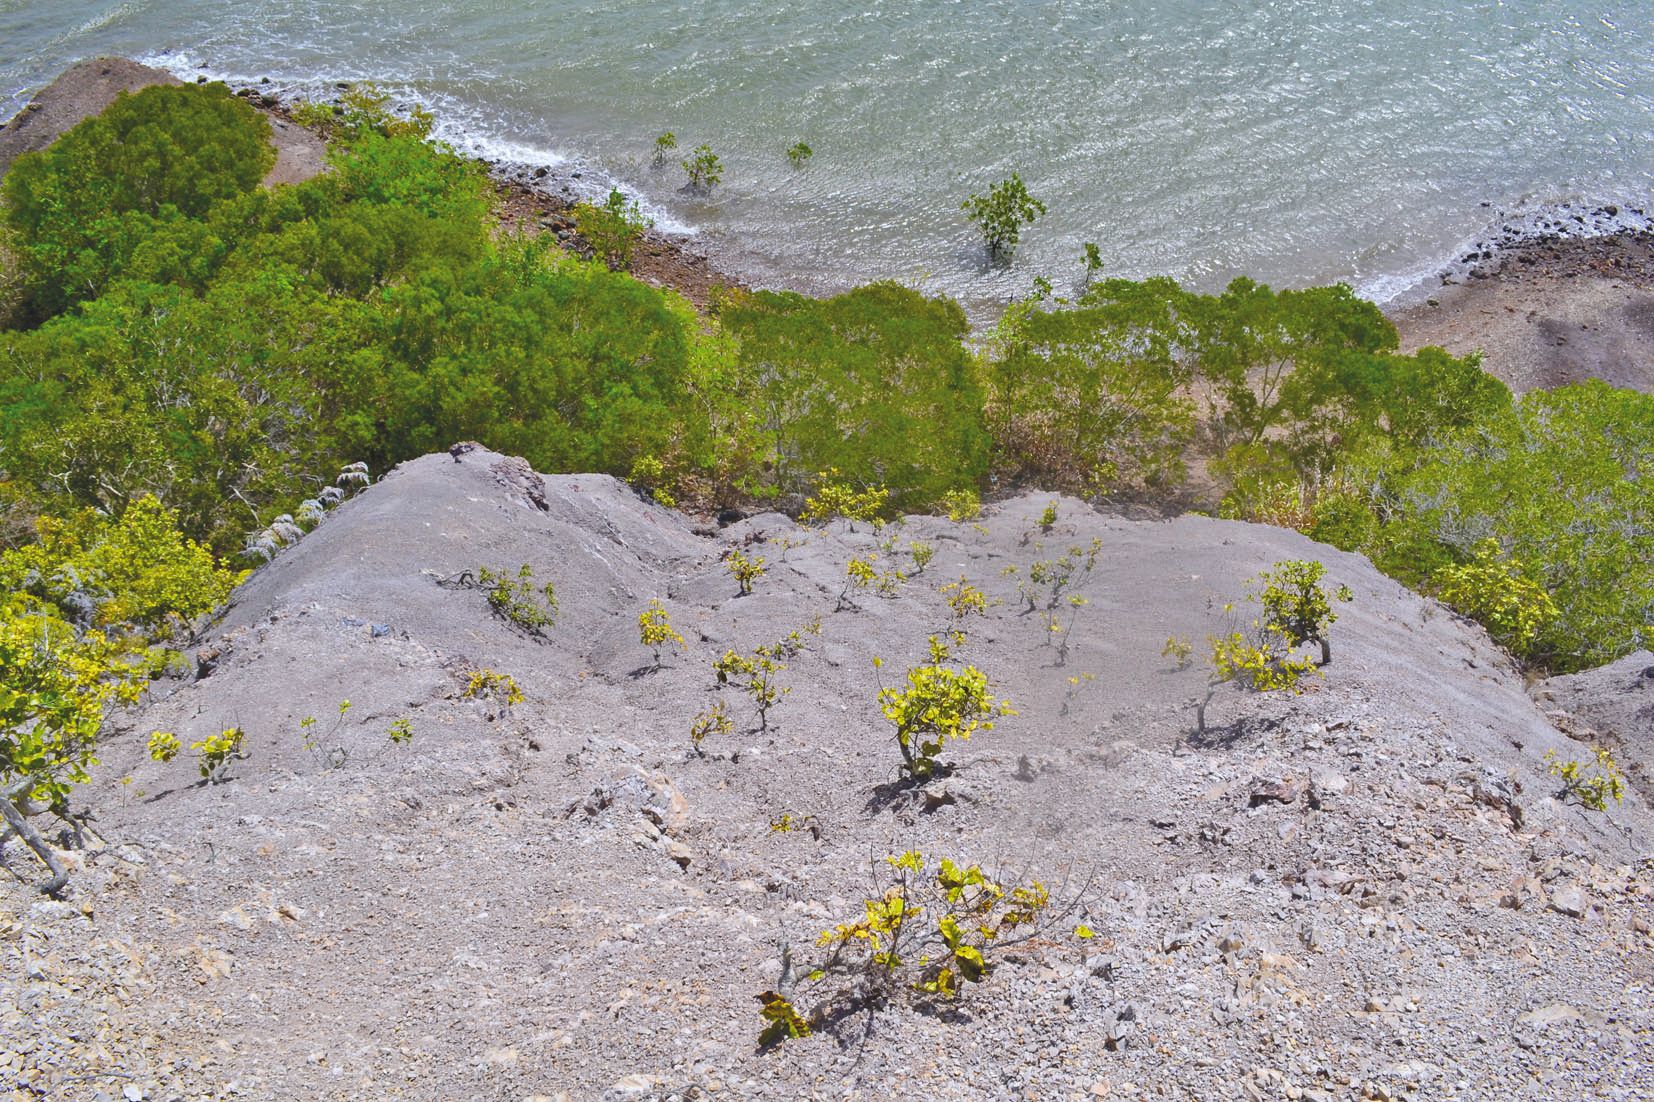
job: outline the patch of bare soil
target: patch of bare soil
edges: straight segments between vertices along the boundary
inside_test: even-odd
[[[1519,393],[1597,378],[1616,386],[1654,393],[1654,238],[1643,232],[1522,245],[1501,252],[1457,283],[1442,287],[1425,303],[1397,311],[1391,318],[1400,332],[1403,352],[1434,344],[1458,355],[1482,350],[1485,369]]]
[[[405,463],[251,578],[193,653],[196,677],[157,685],[148,705],[119,724],[79,801],[96,812],[65,900],[41,900],[34,859],[13,840],[0,878],[0,1096],[34,1099],[454,1099],[1483,1099],[1640,1098],[1654,1091],[1654,890],[1647,805],[1635,793],[1605,816],[1557,800],[1543,754],[1584,755],[1530,700],[1520,675],[1480,630],[1379,575],[1367,562],[1278,529],[1200,518],[1134,523],[1061,498],[1053,530],[1038,530],[1046,495],[1004,501],[975,525],[918,517],[878,534],[840,522],[807,530],[774,513],[707,529],[603,476],[539,476],[479,449]],[[880,857],[914,848],[1045,881],[1058,901],[1049,918],[956,1007],[891,1006],[761,1053],[757,994],[788,982],[807,1009],[815,936],[862,913]],[[1160,656],[1168,635],[1203,641],[1252,573],[1287,557],[1315,557],[1356,594],[1332,630],[1333,662],[1301,697],[1218,692],[1204,738],[1190,732],[1205,676]],[[994,599],[962,653],[1020,713],[947,750],[957,770],[918,789],[897,784],[898,749],[876,702],[948,619],[938,586],[964,575]],[[1004,572],[1102,540],[1074,625],[1053,639]],[[717,655],[770,642],[819,618],[762,731],[748,699],[713,678]],[[542,639],[517,629],[456,576],[526,564],[555,585],[561,614]],[[239,724],[249,750],[219,785],[201,785],[192,760],[150,761],[147,734],[170,729],[186,745]],[[657,597],[687,642],[655,669],[636,618]],[[852,555],[905,573],[887,598],[865,590],[838,607]],[[465,695],[471,670],[509,672],[525,696],[513,707]],[[736,724],[692,753],[688,726],[722,695]],[[750,596],[741,597],[721,558],[736,547],[768,561]],[[923,573],[910,559],[915,539],[937,549]],[[405,718],[413,741],[393,747],[387,731]]]

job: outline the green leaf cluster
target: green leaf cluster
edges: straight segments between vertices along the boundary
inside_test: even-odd
[[[251,191],[274,162],[267,122],[220,83],[188,86],[154,86],[133,94],[121,94],[107,110],[76,125],[45,150],[18,157],[0,184],[0,195],[12,248],[22,261],[31,316],[44,319],[102,293],[121,273],[143,240],[157,230],[206,215],[215,204]]]
[[[977,730],[992,730],[995,719],[1016,714],[1008,700],[997,699],[990,693],[987,675],[973,666],[953,667],[949,641],[935,635],[929,639],[930,661],[907,670],[905,687],[882,687],[877,698],[882,715],[892,724],[906,774],[917,779],[933,775],[943,764],[938,757],[949,739],[967,739]],[[950,638],[955,643],[963,638],[956,633]]]

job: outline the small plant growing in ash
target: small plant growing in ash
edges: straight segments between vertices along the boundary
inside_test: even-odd
[[[300,722],[301,737],[303,748],[310,753],[324,771],[341,768],[350,758],[349,750],[337,740],[345,725],[351,702],[347,699],[340,703],[334,722],[325,734],[318,735],[315,729],[318,721],[313,716],[306,716]]]
[[[1043,202],[1031,196],[1019,174],[1013,173],[1010,177],[992,185],[987,195],[971,194],[960,207],[980,233],[991,258],[1007,257],[1015,250],[1023,229],[1032,224],[1048,210]]]
[[[815,486],[811,495],[807,497],[799,519],[806,524],[825,523],[835,518],[842,518],[850,522],[852,532],[856,521],[870,523],[876,531],[884,523],[882,515],[888,503],[889,489],[881,484],[870,486],[859,490],[841,479],[838,470],[830,468],[817,474]]]
[[[688,177],[688,188],[692,191],[701,194],[708,194],[722,180],[723,168],[721,160],[708,144],[703,143],[695,148],[681,163]]]
[[[749,596],[753,590],[753,583],[766,572],[765,565],[767,560],[761,556],[749,558],[741,549],[732,549],[725,560],[725,568],[738,583],[738,596]]]
[[[665,609],[658,599],[652,599],[648,607],[639,616],[638,620],[641,644],[652,649],[654,669],[659,670],[662,665],[661,651],[663,646],[671,645],[680,650],[686,649],[683,636],[672,627]]]
[[[1102,545],[1101,540],[1094,538],[1088,546],[1071,545],[1060,558],[1052,560],[1036,560],[1029,565],[1027,575],[1017,587],[1026,604],[1026,612],[1043,612],[1048,635],[1059,629],[1052,626],[1053,615],[1063,602],[1066,592],[1084,583],[1094,570]]]
[[[1196,707],[1197,731],[1206,732],[1206,709],[1219,686],[1233,681],[1254,692],[1302,692],[1301,681],[1306,676],[1320,671],[1312,657],[1295,654],[1293,639],[1278,626],[1255,620],[1249,632],[1232,631],[1222,636],[1210,636],[1211,654],[1207,691]]]
[[[921,781],[944,767],[938,757],[948,740],[969,738],[976,730],[992,730],[995,719],[1016,714],[1008,700],[997,700],[991,695],[986,674],[972,666],[953,668],[951,648],[963,643],[963,634],[953,633],[948,639],[932,635],[929,640],[929,662],[909,669],[904,688],[882,687],[877,698],[881,711],[893,727],[907,776]],[[882,667],[882,660],[874,658],[875,668]]]
[[[794,170],[801,169],[813,157],[813,149],[806,143],[800,140],[787,149],[786,154],[789,162]]]
[[[866,559],[852,558],[847,566],[845,585],[839,594],[836,610],[858,607],[849,599],[852,590],[872,589],[884,598],[894,598],[899,594],[901,579],[899,572],[879,572],[873,564],[877,561],[877,555],[869,554]]]
[[[1047,644],[1054,645],[1057,651],[1057,665],[1063,667],[1066,663],[1073,636],[1073,628],[1080,609],[1089,604],[1089,599],[1079,594],[1070,594],[1064,602],[1068,611],[1068,619],[1065,625],[1062,620],[1060,608],[1048,610],[1044,614],[1047,631]]]
[[[555,622],[559,607],[553,583],[549,582],[536,586],[533,568],[525,562],[514,577],[506,570],[497,571],[484,567],[474,571],[467,570],[453,576],[437,578],[437,584],[443,587],[482,590],[491,610],[503,619],[535,637],[544,637],[544,630]]]
[[[168,763],[174,760],[181,751],[180,741],[174,733],[163,731],[154,731],[149,738],[146,749],[150,758],[156,762]]]
[[[690,732],[693,752],[698,756],[704,756],[703,742],[710,735],[730,735],[734,729],[733,723],[722,700],[717,700],[711,709],[698,714],[692,722]]]
[[[402,716],[392,721],[387,730],[388,738],[391,744],[398,746],[406,745],[412,741],[414,733],[411,721],[408,717]]]
[[[970,616],[986,617],[988,601],[983,591],[969,583],[963,574],[958,582],[948,583],[938,589],[949,609],[950,623],[949,634],[962,634],[962,626]]]
[[[1337,618],[1331,604],[1332,597],[1347,603],[1354,598],[1348,586],[1341,586],[1330,596],[1319,583],[1325,572],[1324,564],[1311,560],[1288,560],[1275,563],[1272,569],[1261,572],[1248,586],[1248,596],[1263,607],[1262,625],[1267,629],[1278,633],[1294,647],[1309,643],[1317,643],[1321,650],[1320,666],[1331,663],[1331,650],[1326,631]]]
[[[1041,532],[1048,535],[1052,532],[1058,518],[1057,502],[1051,501],[1043,510],[1037,522]]]
[[[1193,644],[1185,638],[1173,636],[1168,638],[1162,650],[1161,656],[1173,658],[1176,669],[1181,670],[1186,669],[1192,664]]]
[[[509,716],[511,708],[524,700],[524,695],[512,675],[497,672],[487,667],[469,672],[462,696],[467,699],[473,699],[492,704],[501,716]]]
[[[1088,687],[1096,681],[1096,674],[1084,672],[1067,678],[1063,701],[1060,710],[1060,715],[1067,716],[1070,712],[1072,705],[1082,690]]]
[[[1549,775],[1561,778],[1563,787],[1559,797],[1576,799],[1586,809],[1602,812],[1606,811],[1610,798],[1617,804],[1623,800],[1625,777],[1610,751],[1602,746],[1593,750],[1594,759],[1589,762],[1562,759],[1553,749],[1544,755]]]
[[[909,543],[909,554],[914,566],[914,575],[922,573],[934,558],[936,553],[935,545],[926,541],[914,540]]]
[[[219,734],[191,744],[191,749],[198,752],[198,769],[203,780],[210,785],[219,783],[226,779],[226,773],[231,761],[243,760],[247,756],[243,748],[245,732],[238,726],[225,729]]]
[[[863,900],[861,916],[821,932],[815,946],[827,956],[803,976],[804,982],[826,988],[818,1018],[828,1006],[875,1010],[892,1005],[909,992],[947,1001],[959,997],[967,986],[987,980],[994,967],[993,956],[1013,935],[1031,933],[1050,902],[1050,892],[1037,880],[1009,885],[985,873],[979,865],[927,859],[920,851],[912,850],[885,858],[879,894]],[[765,1025],[759,1039],[766,1048],[810,1033],[813,1024],[793,1003],[789,967],[779,990],[758,996]]]
[[[669,153],[679,146],[674,132],[666,131],[656,137],[653,144],[653,164],[657,169],[663,167]]]
[[[780,659],[781,649],[779,644],[756,647],[750,656],[731,649],[713,663],[718,685],[733,685],[745,692],[751,697],[758,714],[760,732],[768,732],[768,711],[791,691],[790,687],[780,685],[776,677],[788,668]]]

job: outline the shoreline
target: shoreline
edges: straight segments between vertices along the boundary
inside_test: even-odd
[[[1403,352],[1435,344],[1457,355],[1483,350],[1483,368],[1518,392],[1599,377],[1612,385],[1654,392],[1654,221],[1644,208],[1560,203],[1511,214],[1500,211],[1482,234],[1457,248],[1435,271],[1379,307],[1397,328]],[[16,154],[44,145],[78,120],[101,111],[120,92],[180,80],[174,73],[121,58],[94,58],[71,65],[0,128],[0,173]],[[497,199],[502,226],[552,232],[565,247],[583,252],[569,211],[592,190],[576,165],[537,165],[470,155],[486,171]],[[644,282],[676,290],[704,310],[718,288],[752,289],[752,281],[718,264],[693,235],[651,228],[637,245],[630,273]],[[267,183],[296,182],[323,169],[321,141],[290,117],[296,100],[266,79],[258,84],[235,83],[230,90],[270,118],[280,162]]]

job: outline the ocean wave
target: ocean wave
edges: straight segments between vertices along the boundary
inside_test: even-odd
[[[1447,282],[1460,282],[1517,248],[1560,241],[1595,238],[1623,234],[1654,235],[1654,196],[1647,201],[1585,203],[1572,201],[1517,203],[1508,208],[1493,208],[1493,215],[1481,231],[1464,239],[1433,260],[1399,272],[1379,274],[1354,282],[1356,293],[1379,305],[1402,304],[1425,297],[1430,290]]]

